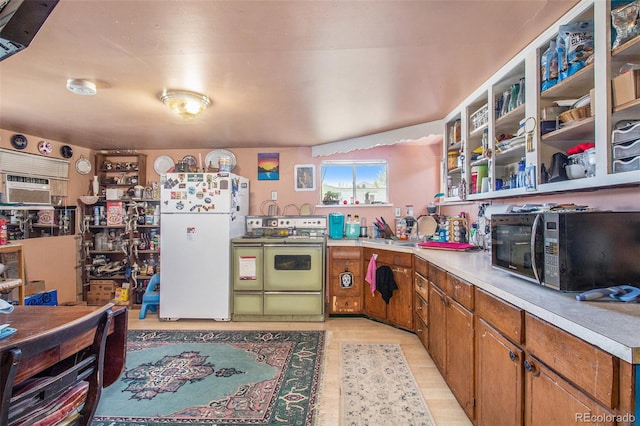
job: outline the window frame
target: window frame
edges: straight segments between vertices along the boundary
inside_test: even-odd
[[[330,160],[322,161],[320,165],[320,178],[319,183],[321,204],[325,205],[330,204],[336,204],[352,206],[380,206],[389,205],[389,164],[387,160],[373,159],[375,160]],[[352,194],[345,199],[341,199],[336,202],[332,203],[325,202],[324,194],[327,192],[325,180],[326,167],[336,166],[345,167],[350,166],[352,169],[352,179],[351,184]],[[377,188],[375,192],[379,193],[384,190],[384,201],[375,200],[372,204],[366,201],[366,196],[362,199],[358,199],[358,194],[362,192],[362,187],[358,189],[358,181],[357,168],[364,166],[384,166],[384,185]],[[335,185],[328,185],[334,188]],[[343,201],[347,201],[346,205]],[[353,203],[351,200],[353,197]]]

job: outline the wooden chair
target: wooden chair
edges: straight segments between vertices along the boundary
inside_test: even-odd
[[[5,352],[0,361],[0,389],[2,393],[0,400],[0,425],[9,425],[28,418],[26,424],[30,424],[45,417],[44,408],[63,399],[69,395],[71,389],[83,389],[75,393],[75,398],[87,388],[84,404],[79,411],[67,413],[76,416],[72,424],[85,425],[90,424],[99,400],[103,386],[103,369],[108,331],[113,317],[112,304],[108,304],[91,313],[45,333],[35,334]],[[50,350],[53,356],[63,344],[78,344],[74,355],[60,361],[32,379],[26,380],[21,383],[14,383],[19,369],[30,369],[29,358]],[[65,413],[63,406],[47,410],[49,415],[52,411]]]

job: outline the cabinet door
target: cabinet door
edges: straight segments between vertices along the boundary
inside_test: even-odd
[[[447,350],[446,341],[446,330],[447,326],[446,309],[446,300],[443,292],[431,284],[429,290],[429,352],[435,364],[444,375],[446,368],[446,354]]]
[[[551,370],[534,358],[527,355],[524,362],[525,376],[525,425],[538,426],[580,424],[586,423],[601,425],[615,425],[614,416]]]
[[[485,322],[477,319],[476,334],[476,403],[477,425],[509,426],[522,424],[523,398],[523,354],[521,349],[511,343]]]
[[[412,330],[413,328],[413,283],[412,270],[404,268],[392,267],[394,278],[397,285],[398,289],[394,291],[387,307],[387,319],[396,326]]]
[[[368,283],[365,283],[364,296],[364,310],[366,315],[373,318],[386,321],[387,319],[387,305],[383,299],[380,293],[376,291],[372,294],[369,287]],[[379,263],[378,266],[382,266]]]
[[[474,335],[473,314],[461,305],[447,298],[446,303],[446,379],[449,386],[469,418],[474,419]]]

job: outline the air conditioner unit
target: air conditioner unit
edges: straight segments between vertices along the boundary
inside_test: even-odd
[[[39,205],[51,205],[51,199],[50,181],[46,178],[32,177],[19,175],[7,174],[4,177],[4,191],[3,202],[10,203],[32,204]]]

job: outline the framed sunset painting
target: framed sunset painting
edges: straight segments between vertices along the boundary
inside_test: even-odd
[[[279,180],[279,153],[258,153],[258,180]]]

